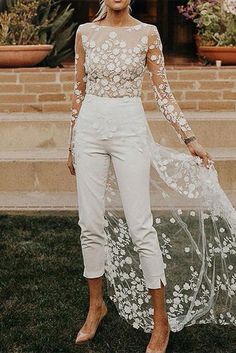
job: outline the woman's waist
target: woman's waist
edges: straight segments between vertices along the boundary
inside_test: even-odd
[[[86,93],[85,96],[84,100],[89,101],[93,100],[95,101],[108,102],[111,104],[118,104],[121,102],[128,102],[126,103],[133,102],[142,102],[141,98],[142,97],[138,95],[136,96],[126,96],[128,95],[114,97],[109,95],[99,95],[90,93]]]
[[[128,119],[132,116],[137,116],[144,115],[144,110],[141,98],[137,96],[131,97],[124,96],[124,97],[115,97],[100,96],[92,94],[86,94],[81,107],[79,115],[82,116],[92,117],[93,119],[100,116],[107,117],[114,119]]]
[[[119,97],[115,98],[107,97],[103,97],[91,94],[86,94],[79,112],[78,121],[78,130],[83,131],[99,131],[104,134],[112,131],[112,134],[122,135],[134,133],[144,133],[146,126],[146,118],[141,98],[137,97]]]

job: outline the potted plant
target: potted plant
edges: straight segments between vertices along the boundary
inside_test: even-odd
[[[217,60],[221,60],[223,64],[236,64],[236,0],[210,0],[206,1],[202,0],[189,0],[186,6],[178,6],[179,12],[189,20],[192,20],[196,25],[197,30],[198,52],[201,55],[207,58],[210,62],[214,62]]]
[[[72,49],[68,46],[74,34],[74,29],[76,24],[70,22],[73,10],[68,6],[63,9],[59,6],[60,1],[50,0],[6,0],[5,7],[0,14],[0,67],[17,67],[41,65],[56,66],[69,55],[72,54]]]

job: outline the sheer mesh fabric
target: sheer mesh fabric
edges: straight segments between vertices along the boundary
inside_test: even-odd
[[[162,52],[162,46],[159,34],[157,28],[153,25],[142,23],[136,26],[115,28],[107,26],[101,26],[95,23],[86,23],[78,27],[76,38],[75,55],[75,77],[73,101],[73,120],[78,116],[80,107],[86,93],[93,94],[100,96],[117,97],[128,97],[141,96],[143,79],[146,69],[148,70],[151,80],[157,103],[166,119],[172,124],[175,129],[178,136],[184,138],[193,134],[170,89],[168,82],[164,65],[164,58]]]

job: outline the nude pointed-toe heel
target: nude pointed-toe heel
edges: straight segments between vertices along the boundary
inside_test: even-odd
[[[102,319],[106,316],[108,311],[106,306],[104,302],[104,306],[100,317],[96,325],[96,328],[90,333],[89,334],[82,331],[82,328],[78,333],[75,342],[76,345],[80,345],[88,342],[92,340],[94,337],[96,333],[97,329],[99,325],[101,326]]]
[[[145,353],[166,353],[166,350],[168,345],[170,333],[170,325],[168,325],[168,332],[165,342],[163,349],[161,351],[159,350],[153,350],[149,348],[147,348]]]

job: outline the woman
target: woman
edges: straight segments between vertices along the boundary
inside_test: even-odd
[[[129,234],[137,251],[143,273],[145,285],[151,297],[153,310],[153,325],[151,338],[145,353],[160,353],[166,351],[170,330],[165,304],[165,289],[166,283],[165,266],[151,212],[149,191],[150,173],[150,165],[155,161],[157,151],[145,121],[141,100],[142,80],[145,68],[148,68],[156,99],[163,114],[174,128],[181,142],[185,143],[191,155],[200,159],[206,170],[212,166],[212,158],[199,143],[179,107],[170,90],[165,72],[161,41],[156,27],[139,21],[130,15],[130,0],[103,0],[97,17],[93,22],[80,25],[77,31],[75,47],[75,86],[72,105],[72,117],[69,154],[67,164],[72,175],[76,175],[79,209],[79,224],[81,228],[81,242],[84,264],[84,275],[88,280],[90,303],[87,318],[76,339],[76,344],[81,344],[93,338],[100,322],[107,313],[107,309],[103,300],[102,279],[106,266],[108,274],[115,261],[111,261],[111,266],[106,265],[106,243],[104,227],[105,201],[106,184],[111,160],[113,165],[129,230]],[[112,271],[109,275],[110,284],[115,284],[116,277]],[[133,259],[126,257],[126,265]],[[144,301],[139,298],[138,304]],[[112,231],[115,235],[115,226]]]

